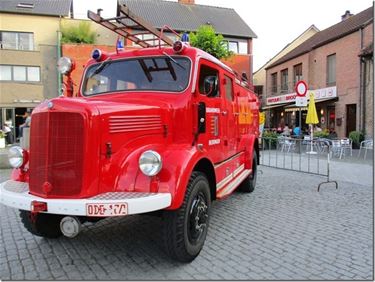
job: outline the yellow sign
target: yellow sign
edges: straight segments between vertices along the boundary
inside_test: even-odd
[[[259,124],[261,125],[265,123],[265,113],[264,112],[260,112],[259,115]]]

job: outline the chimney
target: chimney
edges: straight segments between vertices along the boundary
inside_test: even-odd
[[[194,5],[195,4],[195,0],[178,0],[178,3],[181,4]]]
[[[346,10],[345,14],[341,16],[341,20],[343,21],[351,17],[352,16],[354,15],[352,14],[351,14],[349,10]]]

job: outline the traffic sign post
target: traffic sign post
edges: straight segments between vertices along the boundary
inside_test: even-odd
[[[301,137],[302,133],[301,114],[301,107],[303,107],[307,106],[307,99],[306,95],[308,87],[306,82],[302,80],[301,80],[297,82],[295,87],[296,95],[296,106],[300,107],[299,108],[299,137]]]

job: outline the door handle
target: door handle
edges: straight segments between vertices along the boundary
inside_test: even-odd
[[[236,112],[232,114],[235,116],[239,116],[239,113]]]
[[[223,111],[221,112],[223,116],[226,116],[227,115],[227,111]]]

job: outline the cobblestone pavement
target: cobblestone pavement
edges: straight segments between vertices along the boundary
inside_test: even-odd
[[[50,279],[63,280],[112,280],[161,280],[198,279],[297,280],[329,280],[333,279],[346,280],[373,280],[373,191],[372,186],[340,181],[338,191],[330,183],[317,192],[317,186],[324,178],[310,175],[264,167],[260,167],[257,189],[251,194],[235,193],[230,197],[213,205],[211,222],[206,243],[200,255],[191,264],[181,264],[170,260],[162,250],[160,231],[160,218],[150,216],[131,216],[123,218],[105,220],[93,225],[85,225],[80,235],[74,239],[62,238],[53,240],[36,237],[30,234],[23,228],[16,210],[1,206],[1,249],[0,254],[1,280],[46,280]],[[2,170],[2,181],[7,178],[9,171]]]

